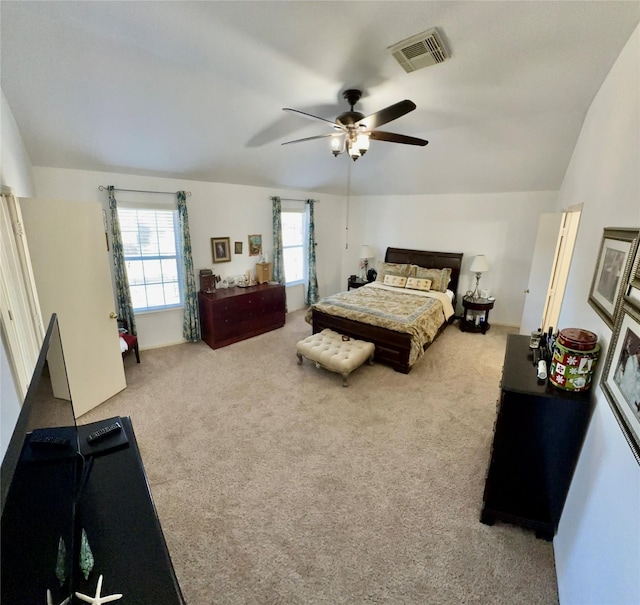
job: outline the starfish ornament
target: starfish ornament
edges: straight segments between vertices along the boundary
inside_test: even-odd
[[[123,594],[117,594],[104,596],[101,596],[103,577],[102,575],[99,575],[95,596],[94,597],[88,596],[78,592],[75,592],[76,597],[92,605],[102,605],[122,598]]]
[[[48,588],[47,590],[47,605],[53,605],[52,595],[50,590]],[[69,597],[65,598],[60,604],[61,605],[68,605],[69,601]]]

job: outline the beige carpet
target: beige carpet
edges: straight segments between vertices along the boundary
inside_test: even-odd
[[[509,525],[484,526],[479,520],[507,330],[494,325],[487,335],[463,333],[455,326],[448,328],[407,376],[381,365],[363,366],[351,375],[349,388],[342,388],[340,376],[317,368],[309,361],[298,367],[294,343],[311,333],[302,310],[288,315],[285,328],[215,351],[200,342],[141,352],[142,364],[126,358],[127,389],[81,419],[86,422],[117,415],[131,415],[171,556],[187,603],[191,605],[236,604],[549,604],[558,603],[552,546],[529,531]]]

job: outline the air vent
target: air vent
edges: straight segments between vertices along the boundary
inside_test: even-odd
[[[406,72],[408,73],[443,62],[449,58],[449,56],[442,42],[442,38],[435,27],[426,31],[404,40],[392,46],[387,49],[394,57]]]

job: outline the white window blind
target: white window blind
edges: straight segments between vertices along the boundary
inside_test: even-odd
[[[118,212],[123,243],[123,249],[134,311],[149,311],[179,306],[183,304],[180,252],[178,242],[178,223],[177,210],[169,209],[147,209],[119,207]]]
[[[292,285],[304,282],[307,271],[307,228],[308,223],[306,209],[294,210],[283,210],[281,216],[283,248],[283,259],[286,282],[287,285]]]

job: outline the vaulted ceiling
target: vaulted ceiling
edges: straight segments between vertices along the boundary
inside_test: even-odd
[[[418,2],[389,1],[81,2],[1,1],[1,84],[34,165],[116,172],[344,194],[350,178],[352,194],[411,194],[559,190],[587,109],[622,48],[640,21],[640,1]],[[374,141],[366,155],[354,163],[345,155],[333,158],[326,138],[282,147],[284,141],[328,133],[332,126],[281,111],[286,106],[332,120],[349,107],[341,95],[346,88],[361,88],[364,94],[356,109],[367,115],[406,98],[416,103],[418,109],[384,126],[385,130],[427,139],[430,145],[419,147]],[[386,49],[397,42],[435,26],[441,33],[451,58],[445,62],[406,74]]]

